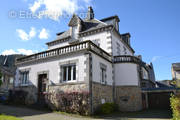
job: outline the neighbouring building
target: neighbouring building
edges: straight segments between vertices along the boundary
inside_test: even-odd
[[[2,75],[2,85],[0,87],[0,92],[7,91],[11,89],[12,91],[14,84],[14,80],[16,71],[15,60],[19,55],[0,55],[0,71]]]
[[[53,95],[58,92],[85,92],[89,94],[89,97],[87,101],[89,105],[88,109],[89,113],[93,113],[97,106],[106,102],[113,102],[117,103],[121,111],[137,111],[142,109],[142,93],[141,88],[155,87],[155,77],[152,63],[150,64],[143,62],[140,55],[136,55],[131,45],[130,38],[131,37],[129,33],[120,33],[119,23],[120,21],[118,16],[112,16],[99,20],[94,17],[93,9],[89,6],[86,19],[82,19],[74,14],[68,24],[69,28],[67,31],[58,33],[56,39],[47,43],[48,50],[28,56],[17,59],[16,65],[17,65],[15,85],[16,89],[20,89],[28,92],[27,100],[31,100],[30,103],[34,103],[42,100],[43,93],[50,93]],[[53,96],[53,98],[49,98],[49,102],[54,105],[57,106],[56,96]]]
[[[171,69],[172,75],[172,79],[175,80],[180,80],[180,63],[173,63]]]

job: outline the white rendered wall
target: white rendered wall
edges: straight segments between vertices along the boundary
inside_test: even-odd
[[[69,56],[65,56],[55,60],[49,61],[47,61],[43,63],[41,63],[30,65],[23,67],[19,67],[17,68],[15,84],[17,86],[19,82],[19,77],[18,79],[19,75],[18,72],[19,70],[30,69],[29,74],[29,79],[30,83],[31,83],[36,86],[37,86],[37,80],[38,80],[37,76],[38,72],[47,71],[49,71],[49,81],[50,83],[54,83],[56,84],[60,83],[60,67],[59,63],[73,60],[77,60],[77,59],[79,60],[76,68],[78,71],[78,73],[76,73],[77,79],[78,77],[77,81],[83,81],[85,76],[86,76],[86,72],[85,74],[84,69],[86,68],[86,64],[85,66],[84,63],[86,60],[86,56],[85,58],[84,54],[76,54]]]
[[[114,65],[115,71],[114,70],[115,74],[115,85],[118,86],[138,86],[139,84],[139,77],[137,69],[137,65],[132,63],[119,63]]]
[[[68,41],[65,42],[63,42],[52,46],[48,46],[48,50],[57,48],[62,47],[70,44],[69,43]]]
[[[99,33],[91,35],[90,35],[83,37],[79,38],[81,42],[82,41],[91,40],[91,41],[96,40],[98,39],[100,43],[100,47],[104,50],[109,53],[111,53],[111,49],[107,49],[110,47],[111,47],[111,45],[107,43],[111,42],[111,38],[109,38],[111,35],[110,31],[105,31],[100,33]]]
[[[101,79],[100,74],[101,76],[100,72],[101,68],[100,70],[100,63],[101,63],[107,66],[106,73],[106,79],[107,85],[112,85],[113,84],[112,75],[112,64],[104,59],[94,54],[92,54],[92,80],[99,83],[101,82]]]
[[[126,43],[124,43],[119,39],[121,38],[117,35],[118,34],[113,32],[112,37],[112,41],[113,51],[112,49],[113,53],[112,52],[113,56],[126,55],[133,55],[133,52],[124,44]],[[120,54],[118,54],[117,49],[117,43],[119,43],[120,47]],[[127,54],[124,53],[124,48],[123,47],[127,48],[126,49]]]

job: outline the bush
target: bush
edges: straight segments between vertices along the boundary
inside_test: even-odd
[[[173,120],[180,120],[180,94],[178,95],[171,95],[170,101],[171,107],[173,114]]]
[[[95,112],[95,114],[109,114],[115,112],[119,111],[118,110],[118,105],[114,103],[103,103],[105,104],[100,104],[102,105],[98,106]]]

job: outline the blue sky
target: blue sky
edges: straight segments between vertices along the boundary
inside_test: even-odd
[[[102,19],[102,18],[114,15],[118,15],[120,19],[120,33],[130,32],[131,36],[131,44],[135,51],[137,55],[141,54],[143,56],[143,60],[147,62],[153,62],[157,81],[158,80],[171,79],[171,63],[180,62],[180,4],[180,0],[110,0],[103,1],[97,0],[2,0],[0,6],[0,32],[0,53],[3,54],[21,53],[28,54],[45,50],[47,48],[45,44],[47,42],[56,39],[56,33],[68,29],[67,25],[69,21],[70,17],[66,15],[70,15],[75,12],[80,14],[87,12],[87,6],[91,5],[93,7],[96,19]],[[30,18],[24,17],[25,13],[32,13],[36,14],[43,11],[47,11],[44,16],[34,18]],[[56,16],[46,17],[49,11],[54,11],[64,16]]]

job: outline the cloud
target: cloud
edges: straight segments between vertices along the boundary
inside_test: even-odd
[[[20,40],[27,41],[29,40],[28,35],[24,30],[20,29],[16,29],[16,31],[18,34],[18,36],[22,39]]]
[[[36,31],[34,27],[31,27],[31,31],[30,29],[29,33],[27,33],[22,29],[16,29],[16,31],[18,34],[19,38],[23,41],[27,41],[36,36]]]
[[[14,50],[10,49],[11,50],[6,50],[2,52],[2,55],[7,55],[16,54],[16,52]]]
[[[30,50],[22,49],[23,48],[15,50],[12,49],[6,50],[1,53],[3,55],[9,55],[18,54],[29,55],[39,52],[37,51]]]
[[[34,27],[31,27],[31,29],[29,33],[29,38],[32,38],[36,36],[36,31]]]
[[[38,9],[39,9],[41,5],[41,1],[39,0],[40,1],[35,1],[34,4],[29,7],[29,8],[33,13]]]
[[[40,32],[39,37],[41,39],[48,39],[49,35],[48,29],[47,31],[44,27]]]
[[[157,61],[157,60],[162,58],[162,56],[153,56],[152,60],[150,61],[153,62]]]
[[[42,18],[42,16],[45,16],[53,20],[58,21],[59,21],[59,17],[63,15],[63,14],[67,14],[70,15],[83,8],[90,4],[91,0],[35,0],[34,3],[29,5],[29,9],[35,14],[37,11],[40,13],[36,16],[38,16],[38,18]],[[38,11],[38,9],[42,9],[40,10]]]

